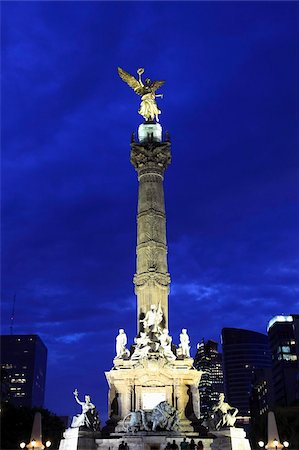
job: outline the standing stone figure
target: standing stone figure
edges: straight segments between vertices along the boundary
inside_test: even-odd
[[[75,397],[76,402],[82,407],[82,413],[75,416],[73,418],[71,425],[72,428],[84,427],[92,431],[98,431],[100,427],[100,423],[98,413],[95,405],[91,401],[90,395],[85,395],[85,401],[80,401],[78,397],[78,391],[76,388],[73,393]]]
[[[181,355],[184,357],[190,357],[190,341],[189,337],[187,333],[187,329],[182,329],[182,331],[180,335],[180,342],[179,346],[181,350]]]
[[[128,73],[119,67],[118,70],[119,75],[137,94],[141,96],[141,101],[140,108],[138,113],[143,116],[146,121],[153,121],[156,119],[157,123],[159,120],[158,115],[162,112],[157,108],[156,97],[163,97],[163,94],[155,94],[155,91],[165,83],[165,81],[157,81],[151,82],[150,78],[146,78],[143,84],[141,76],[144,72],[144,68],[139,68],[137,71],[138,76],[138,80],[133,76]]]
[[[119,333],[117,337],[116,338],[116,358],[119,358],[128,357],[130,354],[129,350],[126,348],[127,342],[127,336],[124,330],[125,329],[119,329]]]
[[[161,333],[162,331],[160,325],[163,319],[163,314],[160,305],[157,309],[156,305],[152,304],[150,309],[146,314],[145,318],[140,320],[140,322],[143,322],[145,331],[148,333],[150,332],[153,333]]]

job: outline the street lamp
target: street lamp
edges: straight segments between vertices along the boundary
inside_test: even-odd
[[[266,448],[273,448],[275,447],[275,450],[278,450],[279,441],[276,439],[275,438],[272,442],[274,447],[271,446],[269,447],[269,443],[268,443]],[[258,446],[261,448],[262,448],[266,445],[265,444],[262,440],[258,442]],[[288,448],[289,446],[289,442],[287,441],[285,441],[281,444],[283,444],[283,448]]]
[[[33,450],[36,448],[38,450],[41,448],[45,448],[44,447],[41,441],[38,441],[38,442],[34,439],[33,438],[29,444],[28,443],[28,448],[32,450]],[[52,445],[52,442],[49,440],[48,439],[45,443],[45,447],[48,448]],[[24,449],[26,447],[26,443],[25,442],[21,442],[19,445],[21,449]]]

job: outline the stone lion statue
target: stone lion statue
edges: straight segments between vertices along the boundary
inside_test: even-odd
[[[151,415],[152,427],[152,431],[156,431],[158,426],[161,430],[173,431],[179,429],[179,414],[177,410],[173,407],[166,401],[163,401],[156,406],[153,410]]]
[[[144,431],[156,431],[158,427],[161,430],[173,431],[179,429],[179,415],[178,411],[167,402],[163,401],[158,404],[151,412],[140,410],[134,412],[130,412],[123,420],[123,425],[124,431],[129,432]]]

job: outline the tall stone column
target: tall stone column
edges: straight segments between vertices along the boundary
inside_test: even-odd
[[[146,123],[139,126],[137,143],[134,139],[131,145],[131,162],[137,171],[139,184],[137,224],[137,245],[136,252],[137,256],[136,273],[134,277],[135,291],[137,298],[137,329],[139,333],[142,328],[140,321],[153,304],[162,308],[164,319],[164,326],[168,328],[168,298],[170,282],[170,277],[168,272],[167,257],[166,224],[163,183],[164,173],[171,159],[170,146],[169,140],[162,142],[162,130],[160,125],[156,123]]]

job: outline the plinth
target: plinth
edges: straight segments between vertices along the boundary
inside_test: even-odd
[[[177,359],[170,363],[164,359],[152,356],[147,359],[138,361],[114,359],[114,368],[105,374],[109,384],[109,407],[110,417],[118,422],[115,431],[118,433],[124,433],[123,420],[131,411],[141,410],[151,410],[161,401],[166,401],[178,410],[180,415],[180,432],[189,433],[194,431],[190,420],[186,415],[188,415],[187,407],[189,404],[189,411],[193,412],[195,416],[199,415],[199,409],[198,386],[202,372],[193,369],[193,358],[186,358],[182,360]]]
[[[218,431],[213,431],[213,433],[216,437],[213,442],[211,446],[211,450],[249,450],[251,449],[249,441],[246,438],[246,434],[243,428],[238,428],[233,427],[225,429]]]

